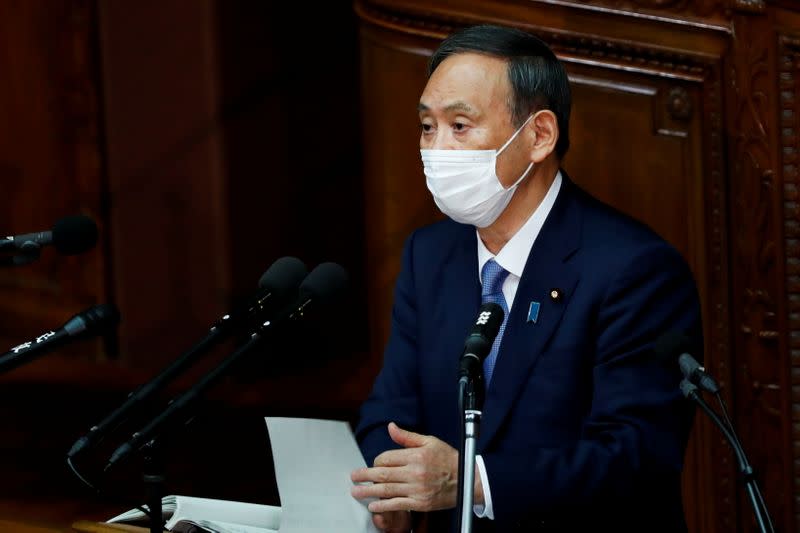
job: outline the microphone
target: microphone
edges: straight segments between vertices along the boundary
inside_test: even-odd
[[[41,247],[52,245],[60,255],[76,255],[87,251],[94,247],[98,238],[98,230],[94,221],[86,215],[77,215],[63,218],[56,222],[52,230],[0,238],[0,252],[18,252],[22,256],[13,258],[11,264],[18,265],[25,264],[39,257]]]
[[[699,364],[689,353],[684,353],[679,356],[679,366],[685,378],[702,389],[713,394],[717,394],[720,390],[719,386],[712,376],[705,372],[704,367]]]
[[[687,377],[679,384],[683,396],[697,404],[721,432],[733,450],[739,469],[740,476],[744,484],[756,521],[759,530],[763,533],[774,533],[774,527],[762,495],[756,481],[753,469],[749,462],[732,425],[722,420],[719,416],[704,400],[698,392],[698,386]]]
[[[490,352],[504,319],[504,311],[500,305],[493,303],[485,303],[480,307],[478,316],[468,336],[465,341],[464,350],[460,360],[459,373],[459,381],[470,379],[478,379],[482,374],[482,364]]]
[[[473,494],[477,439],[479,434],[484,396],[483,362],[488,356],[504,320],[504,311],[500,305],[493,303],[484,303],[479,309],[479,313],[471,330],[464,343],[464,349],[459,363],[458,398],[459,410],[462,417],[461,434],[459,441],[458,495],[457,504],[459,531],[472,531]]]
[[[693,357],[689,353],[692,349],[693,344],[687,336],[677,332],[671,331],[660,336],[653,347],[657,357],[663,360],[671,360],[678,354],[678,364],[683,375],[688,381],[703,390],[717,395],[721,389],[713,377],[706,372],[703,366]]]
[[[185,392],[174,400],[142,429],[131,436],[129,440],[117,448],[111,456],[105,468],[107,470],[120,461],[151,442],[168,423],[178,416],[184,413],[203,392],[218,381],[236,363],[248,352],[286,322],[293,322],[303,319],[307,314],[341,299],[347,288],[347,275],[342,267],[334,263],[323,263],[317,267],[303,280],[298,290],[298,298],[274,319],[265,321],[250,335],[250,340],[228,357]]]
[[[170,364],[158,375],[131,393],[124,403],[99,423],[91,428],[87,434],[76,441],[66,456],[70,459],[83,450],[97,443],[110,431],[117,427],[125,418],[138,411],[147,399],[162,389],[170,381],[220,342],[238,330],[250,325],[256,320],[260,321],[265,314],[282,306],[294,296],[301,281],[306,276],[307,270],[305,264],[295,257],[284,257],[275,261],[260,278],[259,285],[260,289],[253,299],[245,306],[235,312],[223,316],[212,325],[206,337]]]
[[[679,354],[678,363],[684,378],[680,384],[680,389],[684,397],[697,405],[721,432],[732,448],[754,513],[759,530],[763,533],[773,533],[774,529],[771,518],[755,479],[754,473],[727,413],[727,409],[720,393],[720,389],[717,383],[689,353],[692,344],[689,338],[677,332],[667,332],[656,341],[654,348],[657,358],[664,360],[674,359],[675,354]],[[705,401],[697,390],[701,389],[716,395],[724,417],[724,421]]]
[[[34,339],[16,346],[0,357],[0,372],[8,371],[34,358],[59,347],[73,339],[92,336],[101,334],[113,328],[119,323],[120,317],[116,308],[109,304],[99,304],[91,307],[72,317],[59,329],[46,332]]]

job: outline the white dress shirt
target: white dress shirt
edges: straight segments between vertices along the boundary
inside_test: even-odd
[[[544,198],[522,227],[512,237],[495,256],[486,247],[478,234],[477,241],[478,267],[479,281],[482,269],[486,262],[493,258],[504,269],[510,273],[503,283],[502,290],[510,313],[521,277],[533,245],[543,225],[555,202],[562,183],[562,177],[559,171]],[[474,505],[474,512],[479,517],[486,517],[493,520],[494,516],[489,482],[483,458],[478,454],[476,460],[484,495],[484,505]],[[498,353],[498,359],[502,357],[502,353]]]

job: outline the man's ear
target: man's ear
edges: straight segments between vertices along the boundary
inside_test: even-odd
[[[546,159],[555,149],[559,136],[558,122],[554,113],[549,110],[541,110],[535,114],[531,120],[526,126],[526,133],[533,138],[533,143],[529,154],[531,162],[539,163]]]

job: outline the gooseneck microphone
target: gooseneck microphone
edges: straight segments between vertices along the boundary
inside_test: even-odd
[[[307,270],[305,264],[299,259],[292,257],[284,257],[275,261],[262,276],[259,282],[260,289],[253,299],[246,305],[232,313],[226,314],[214,323],[205,337],[165,368],[161,373],[131,393],[123,404],[94,426],[83,436],[74,443],[67,455],[70,459],[82,451],[100,442],[107,433],[113,430],[127,418],[140,410],[148,399],[165,387],[168,383],[216,345],[238,331],[250,327],[262,320],[264,316],[281,308],[294,297],[302,279],[306,276]]]
[[[693,344],[688,336],[672,331],[664,334],[657,340],[654,346],[654,351],[660,360],[672,360],[677,356],[678,363],[682,373],[687,380],[704,391],[717,395],[721,390],[715,379],[706,372],[704,367],[690,354]]]
[[[120,318],[117,309],[109,304],[100,304],[91,307],[72,317],[60,328],[46,332],[34,339],[21,344],[0,356],[0,372],[11,370],[37,357],[62,346],[71,340],[99,335],[113,329],[119,322]]]
[[[725,423],[714,410],[709,406],[698,392],[698,387],[687,378],[681,382],[680,388],[684,396],[698,405],[701,409],[720,430],[734,452],[738,465],[741,478],[744,483],[748,498],[751,504],[759,531],[763,533],[775,533],[772,521],[755,478],[755,474],[739,441],[732,426]]]
[[[261,323],[245,344],[225,359],[190,388],[171,402],[166,408],[141,430],[133,434],[128,441],[117,448],[111,456],[106,466],[106,470],[144,446],[153,439],[171,422],[187,412],[189,408],[200,396],[204,391],[214,384],[229,371],[231,367],[253,348],[261,343],[274,331],[287,323],[303,319],[306,315],[341,299],[347,286],[347,275],[342,267],[334,263],[323,263],[316,268],[303,280],[298,290],[299,297],[274,318]]]
[[[38,258],[42,247],[52,245],[60,255],[74,255],[83,253],[94,247],[98,238],[98,230],[94,221],[87,216],[77,215],[63,218],[56,222],[52,230],[0,238],[0,252],[11,253],[11,257],[4,258],[1,264],[20,265],[26,264]]]
[[[668,332],[658,338],[654,345],[654,352],[657,359],[663,362],[677,361],[684,378],[680,384],[682,394],[698,406],[720,430],[732,449],[736,458],[740,474],[750,501],[759,530],[763,533],[774,533],[774,528],[769,513],[755,479],[755,475],[733,426],[727,415],[727,409],[720,393],[720,387],[690,353],[692,346],[696,346],[687,336],[677,332]],[[702,390],[714,394],[718,401],[725,419],[724,421],[704,399],[698,390]]]

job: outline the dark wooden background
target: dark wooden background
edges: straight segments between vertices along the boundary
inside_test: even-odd
[[[202,417],[170,440],[171,487],[177,492],[277,502],[260,415],[291,414],[352,419],[380,364],[402,241],[411,230],[439,216],[425,188],[418,157],[416,103],[424,84],[426,59],[442,36],[470,23],[493,22],[520,27],[545,39],[566,63],[573,86],[572,148],[564,164],[574,179],[600,197],[650,224],[683,252],[696,275],[703,303],[707,366],[719,378],[779,531],[800,531],[800,230],[798,211],[800,96],[800,5],[794,0],[439,0],[355,0],[308,4],[224,0],[0,0],[0,232],[19,233],[47,228],[60,216],[82,211],[94,217],[102,229],[102,245],[87,255],[66,259],[47,256],[34,267],[0,271],[0,341],[9,347],[58,324],[93,302],[117,303],[124,319],[117,335],[72,347],[0,378],[2,426],[0,517],[34,519],[57,526],[77,517],[101,517],[141,494],[134,464],[111,475],[112,494],[102,499],[81,491],[62,461],[70,443],[135,386],[205,333],[210,323],[253,290],[262,271],[277,257],[293,254],[313,265],[326,260],[340,261],[353,277],[350,302],[335,313],[340,320],[311,323],[304,342],[258,354],[212,394]],[[729,450],[709,424],[699,418],[687,454],[684,488],[690,530],[707,533],[755,530]],[[161,400],[190,384],[188,376]],[[220,349],[204,367],[226,354]]]

